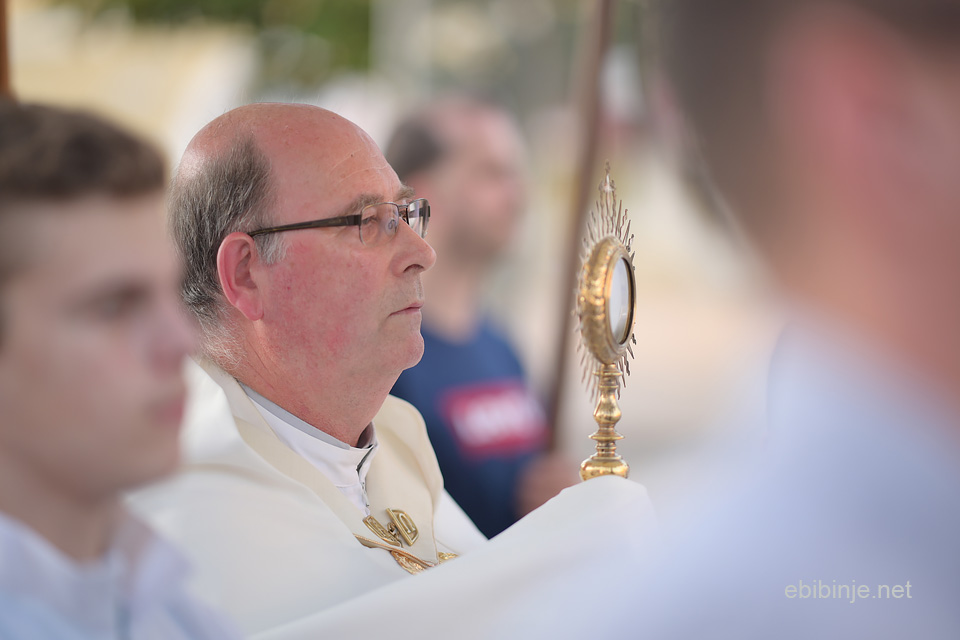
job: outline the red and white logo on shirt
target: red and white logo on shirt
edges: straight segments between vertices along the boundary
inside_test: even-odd
[[[469,455],[480,456],[485,455],[519,453],[539,448],[545,443],[548,431],[542,407],[527,387],[518,380],[507,380],[461,387],[445,394],[441,401],[441,413],[451,427],[464,452]]]

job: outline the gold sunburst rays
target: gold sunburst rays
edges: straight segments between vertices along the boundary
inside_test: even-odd
[[[637,344],[633,329],[634,315],[632,307],[626,339],[618,341],[609,327],[609,301],[612,270],[617,258],[625,260],[629,268],[631,297],[635,298],[634,236],[627,211],[617,199],[615,183],[610,176],[610,164],[605,165],[605,175],[598,188],[601,197],[590,214],[582,242],[581,265],[577,289],[577,303],[573,313],[579,319],[575,329],[581,336],[576,346],[582,373],[581,383],[586,386],[591,399],[596,399],[598,390],[597,370],[604,364],[616,364],[623,373],[622,385],[630,373],[630,362],[634,357],[633,345]]]

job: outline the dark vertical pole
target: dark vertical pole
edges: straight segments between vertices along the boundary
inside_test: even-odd
[[[10,82],[9,57],[9,39],[7,17],[7,0],[0,0],[0,96],[7,97],[12,97],[12,90]]]
[[[587,218],[590,196],[596,187],[593,177],[598,167],[598,152],[600,128],[603,115],[601,92],[602,67],[609,45],[615,8],[615,0],[597,0],[585,42],[581,47],[581,63],[576,71],[579,75],[574,85],[575,95],[580,97],[579,114],[581,125],[576,190],[572,199],[567,249],[563,266],[563,286],[560,311],[561,327],[556,339],[553,389],[549,399],[549,417],[556,444],[556,432],[562,400],[562,389],[569,363],[568,342],[573,329],[572,307],[573,303],[573,292],[578,276],[582,234]]]

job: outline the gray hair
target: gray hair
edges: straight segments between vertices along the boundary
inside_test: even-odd
[[[270,173],[270,162],[250,137],[240,141],[226,152],[203,160],[199,168],[186,174],[181,170],[171,184],[170,203],[171,232],[184,266],[184,278],[181,289],[183,300],[199,321],[202,353],[227,369],[232,369],[238,355],[237,337],[232,322],[233,315],[221,289],[217,269],[217,254],[224,238],[232,232],[248,232],[271,224],[270,205],[275,201]],[[284,259],[286,247],[279,234],[267,234],[255,238],[258,253],[268,265]]]

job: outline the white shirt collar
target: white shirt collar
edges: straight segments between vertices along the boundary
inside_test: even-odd
[[[265,398],[252,389],[241,383],[242,388],[279,439],[322,473],[365,515],[370,515],[369,506],[365,488],[366,477],[371,463],[379,447],[373,423],[369,424],[361,435],[358,447],[353,447],[312,426],[275,403]]]
[[[123,622],[132,620],[178,592],[188,571],[188,565],[182,555],[133,516],[125,514],[108,551],[100,560],[84,563],[77,563],[21,522],[0,513],[0,591],[21,599],[41,602],[94,637],[114,636]]]

